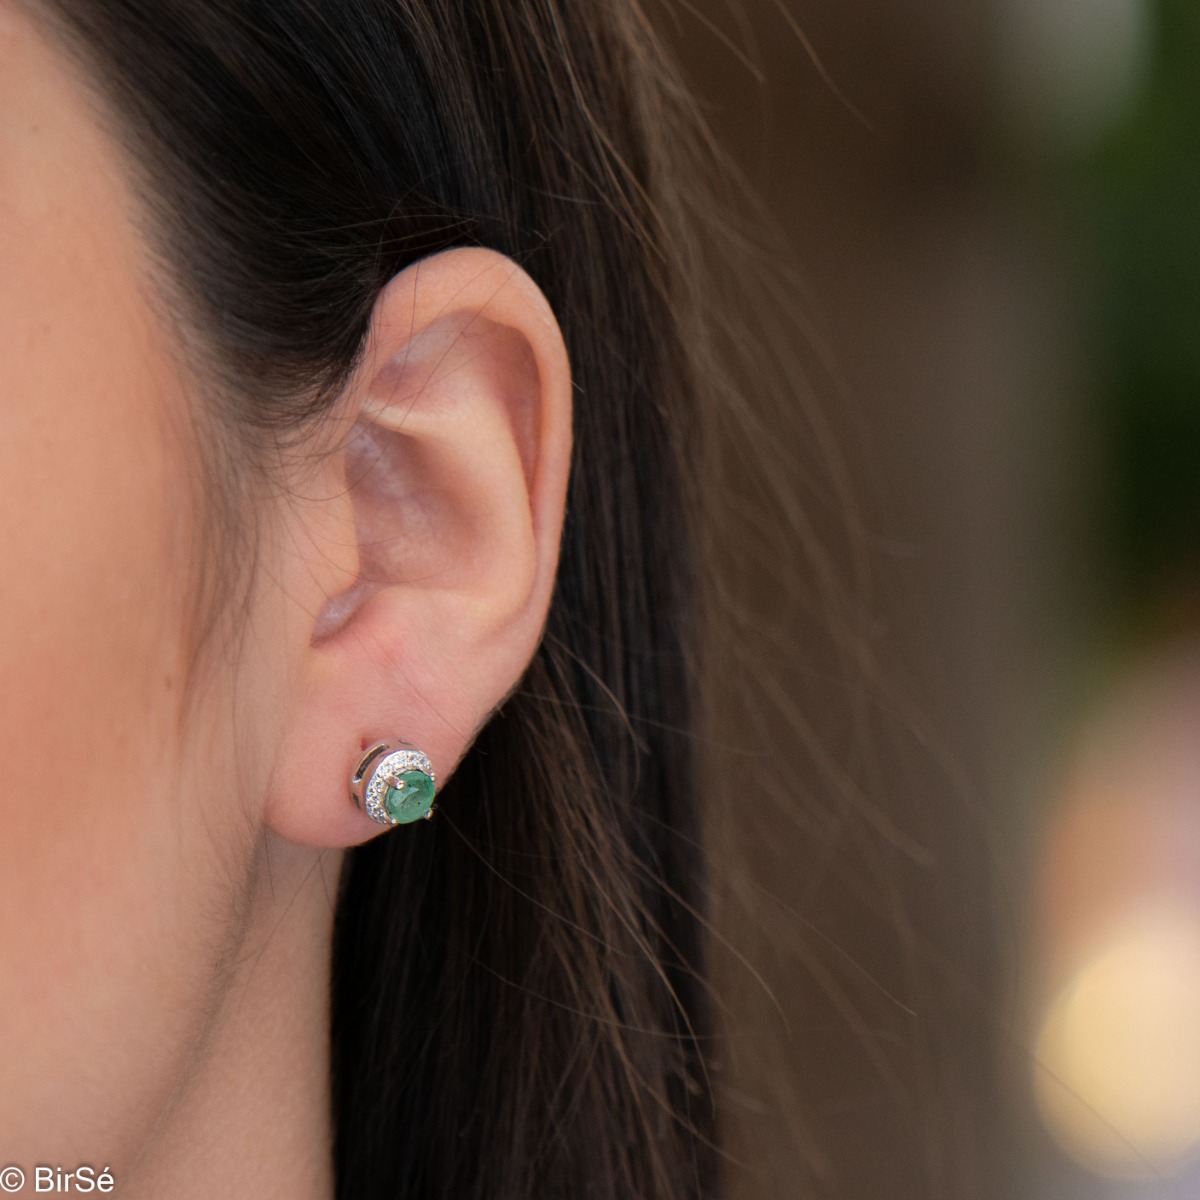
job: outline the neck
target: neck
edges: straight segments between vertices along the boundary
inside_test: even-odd
[[[249,895],[243,934],[231,951],[213,1017],[180,1087],[162,1115],[150,1140],[119,1186],[127,1200],[169,1196],[174,1200],[211,1200],[213,1196],[286,1197],[290,1200],[332,1200],[334,1194],[330,1095],[329,1006],[333,913],[342,853],[296,846],[266,835]]]

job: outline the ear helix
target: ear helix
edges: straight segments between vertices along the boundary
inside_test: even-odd
[[[436,777],[429,759],[402,739],[380,740],[365,750],[350,779],[350,799],[373,820],[384,825],[406,824],[433,816],[436,791]]]

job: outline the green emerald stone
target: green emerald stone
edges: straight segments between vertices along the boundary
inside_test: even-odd
[[[384,798],[384,807],[390,819],[395,823],[408,823],[428,816],[433,806],[435,787],[432,779],[421,770],[408,770],[396,777],[387,789]]]

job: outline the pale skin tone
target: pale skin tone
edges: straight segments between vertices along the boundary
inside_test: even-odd
[[[332,1197],[327,1037],[332,905],[345,849],[374,836],[405,837],[412,829],[383,830],[348,802],[347,780],[364,743],[398,735],[426,751],[443,781],[534,654],[552,594],[570,457],[570,372],[558,324],[537,287],[510,261],[485,250],[453,250],[406,269],[379,296],[365,358],[322,435],[321,453],[277,464],[282,490],[253,515],[265,530],[248,620],[235,653],[215,656],[187,721],[181,721],[188,600],[180,580],[193,578],[200,515],[189,426],[205,386],[184,368],[171,326],[160,314],[124,164],[75,68],[6,0],[0,0],[0,991],[0,1163],[110,1166],[121,1198]]]

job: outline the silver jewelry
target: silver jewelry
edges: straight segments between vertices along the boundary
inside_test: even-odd
[[[404,824],[433,817],[436,791],[436,777],[428,757],[400,739],[381,740],[366,750],[354,771],[349,785],[352,802],[376,822],[386,825]]]

